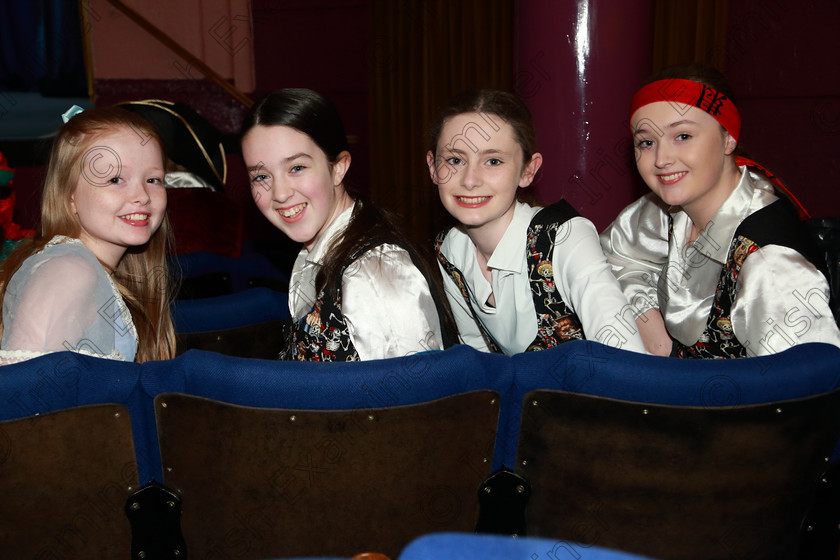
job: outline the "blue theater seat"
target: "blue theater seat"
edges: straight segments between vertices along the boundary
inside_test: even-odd
[[[522,405],[515,471],[531,483],[532,496],[525,513],[529,535],[578,541],[659,557],[705,560],[794,558],[800,547],[800,532],[829,465],[829,457],[840,436],[840,349],[824,344],[802,345],[767,359],[707,361],[681,361],[630,354],[589,342],[570,343],[557,350],[516,356],[516,397]]]
[[[827,344],[815,343],[799,345],[781,353],[766,357],[736,360],[681,360],[657,357],[619,350],[591,341],[573,341],[547,351],[524,353],[511,357],[515,373],[514,384],[503,407],[503,418],[499,424],[505,424],[504,465],[514,465],[518,434],[520,409],[526,393],[536,389],[552,389],[635,402],[668,405],[702,407],[722,407],[776,402],[826,393],[840,386],[840,349]]]
[[[262,556],[299,556],[309,554],[352,554],[360,550],[375,550],[394,555],[412,538],[435,529],[472,530],[478,513],[477,488],[490,472],[498,415],[500,390],[511,384],[507,358],[480,353],[466,346],[390,360],[328,364],[271,362],[235,359],[193,350],[167,364],[167,376],[151,376],[160,384],[146,387],[148,394],[157,394],[156,407],[164,483],[184,496],[183,532],[191,548],[200,556],[237,553],[218,537],[235,528],[248,543],[248,549]]]
[[[455,394],[479,389],[508,390],[513,381],[513,372],[508,359],[503,356],[478,352],[462,344],[444,351],[431,351],[398,358],[360,362],[285,362],[261,360],[247,360],[196,350],[165,362],[145,363],[141,381],[148,396],[166,392],[179,392],[246,406],[334,410],[391,406],[420,403]]]
[[[277,287],[284,286],[288,289],[289,275],[278,264],[248,243],[244,243],[242,249],[242,254],[238,257],[228,256],[205,250],[179,254],[176,258],[172,258],[171,267],[186,280],[216,275],[224,277],[223,284],[217,282],[213,285],[218,289],[222,288],[233,293],[253,288],[255,283],[271,284]],[[213,295],[222,295],[227,291],[223,291]]]
[[[181,354],[191,349],[207,350],[233,356],[250,358],[275,359],[283,343],[284,332],[283,322],[288,316],[288,294],[265,288],[251,288],[243,291],[218,297],[178,300],[172,303],[173,321],[176,333],[177,353]]]
[[[477,487],[488,476],[498,414],[498,393],[484,389],[418,404],[361,410],[318,410],[244,407],[182,394],[162,394],[157,397],[158,430],[165,485],[183,497],[182,531],[192,553],[200,558],[238,556],[246,551],[257,556],[350,555],[360,550],[375,550],[394,557],[413,537],[442,528],[463,531],[473,530],[478,513]]]
[[[545,539],[530,537],[516,537],[454,533],[440,533],[422,536],[408,545],[399,556],[398,560],[564,560],[641,560],[649,558],[623,552],[605,549],[594,546],[554,539]]]
[[[289,316],[288,301],[288,294],[265,288],[251,288],[240,292],[217,297],[182,300],[176,300],[172,305],[173,324],[177,333],[190,333],[223,330],[284,319]]]
[[[159,461],[156,436],[146,428],[149,422],[154,423],[154,416],[140,389],[140,375],[143,365],[99,358],[72,352],[57,352],[22,362],[0,367],[0,395],[5,395],[0,404],[0,420],[14,419],[81,406],[106,403],[116,403],[124,405],[129,411],[140,482],[148,480],[161,470],[156,465]]]
[[[88,404],[115,403],[125,404],[133,412],[139,401],[136,392],[142,365],[103,359],[67,351],[48,354],[29,360],[0,367],[0,393],[4,396],[0,404],[0,420],[19,418]]]
[[[307,548],[260,548],[260,556],[351,555],[361,550],[377,550],[395,557],[410,538],[437,531],[469,531],[476,518],[477,492],[486,497],[485,476],[506,466],[529,485],[530,501],[524,507],[525,535],[544,538],[551,544],[572,543],[584,559],[606,547],[661,558],[770,558],[795,556],[800,525],[808,536],[828,535],[818,548],[799,548],[801,559],[833,558],[837,552],[838,500],[823,490],[831,485],[831,475],[822,476],[840,432],[840,348],[809,343],[768,358],[718,361],[685,361],[632,354],[582,340],[550,350],[510,357],[481,353],[464,346],[388,360],[354,363],[293,363],[235,357],[193,349],[171,360],[133,364],[62,352],[0,368],[0,437],[0,468],[18,465],[6,478],[21,496],[71,480],[90,485],[71,468],[102,472],[79,451],[59,468],[35,471],[59,441],[89,443],[117,461],[125,489],[156,479],[181,490],[184,531],[189,548],[210,555],[243,553],[253,534],[269,534],[267,520],[277,516],[294,534],[325,521],[324,510],[338,511],[354,536],[346,550],[320,549],[317,531],[306,536]],[[83,537],[94,520],[78,512],[80,499],[58,494],[44,511],[44,521],[63,530],[76,522]],[[6,459],[10,441],[32,441],[30,463]],[[377,547],[375,523],[404,523],[385,533],[392,540]],[[378,428],[359,431],[351,446],[338,436],[369,421]],[[0,489],[9,498],[0,505],[0,516],[7,520],[15,508],[12,490]],[[529,551],[541,557],[561,556],[569,547]],[[390,487],[400,488],[399,503],[386,504]],[[106,412],[84,425],[89,406]],[[195,531],[202,515],[217,525]],[[93,484],[116,480],[109,474],[94,476]],[[307,508],[301,491],[318,507]],[[91,425],[114,430],[96,434]],[[67,531],[47,538],[69,539]],[[400,520],[407,511],[420,516]]]

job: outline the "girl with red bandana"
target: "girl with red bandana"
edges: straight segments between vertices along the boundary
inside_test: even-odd
[[[840,346],[840,334],[829,306],[830,294],[825,272],[825,262],[800,219],[808,214],[778,179],[756,163],[737,154],[741,120],[730,89],[719,72],[697,65],[670,67],[653,78],[635,94],[631,106],[631,127],[638,171],[652,192],[627,207],[601,235],[602,247],[630,303],[641,313],[640,327],[645,344],[651,353],[687,358],[730,358],[769,355],[803,342],[826,342]]]

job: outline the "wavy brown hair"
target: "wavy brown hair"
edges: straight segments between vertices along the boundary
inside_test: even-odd
[[[56,234],[78,239],[82,229],[71,208],[70,200],[80,178],[82,157],[96,140],[121,128],[127,129],[138,135],[138,141],[152,141],[162,145],[152,125],[134,113],[114,106],[87,110],[71,118],[59,131],[53,143],[42,194],[40,222],[33,238],[26,240],[6,259],[0,264],[0,301],[4,298],[9,281],[27,258],[41,251]],[[139,340],[135,362],[168,359],[174,356],[175,338],[169,307],[170,300],[169,275],[166,258],[172,246],[172,231],[165,213],[161,225],[146,244],[128,249],[114,270],[104,264],[122,295],[137,330]],[[0,316],[0,337],[4,327]]]

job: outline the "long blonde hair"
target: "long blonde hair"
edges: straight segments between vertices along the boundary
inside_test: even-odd
[[[134,113],[118,107],[107,107],[87,110],[71,118],[59,131],[53,143],[42,195],[40,222],[33,238],[20,245],[0,266],[0,300],[4,299],[9,280],[28,257],[39,252],[56,235],[79,238],[81,227],[70,205],[70,200],[80,177],[82,157],[96,139],[119,128],[129,129],[138,135],[138,139],[144,143],[150,141],[162,145],[152,125]],[[139,362],[168,359],[174,356],[175,338],[169,307],[171,296],[169,288],[169,273],[166,259],[172,244],[172,231],[165,213],[161,225],[146,244],[129,248],[111,274],[130,312],[138,334],[139,341],[135,361]],[[4,327],[0,316],[0,337]]]

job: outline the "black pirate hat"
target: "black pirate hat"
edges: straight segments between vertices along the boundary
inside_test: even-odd
[[[162,141],[164,150],[170,159],[203,179],[217,191],[224,190],[227,171],[225,153],[222,143],[222,134],[210,123],[186,104],[156,99],[119,103],[121,107],[134,112],[148,120],[155,128]]]

